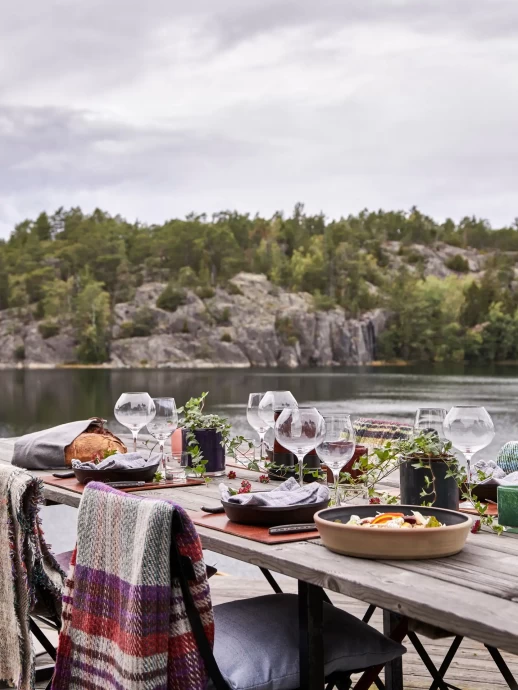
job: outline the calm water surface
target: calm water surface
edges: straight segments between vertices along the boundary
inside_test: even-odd
[[[111,430],[122,432],[123,428],[116,423],[113,416],[114,403],[123,391],[147,390],[152,397],[174,396],[179,406],[192,396],[209,390],[206,409],[227,416],[236,431],[254,436],[246,421],[246,402],[250,391],[289,389],[300,403],[316,405],[323,412],[334,410],[346,411],[356,416],[372,416],[390,419],[411,420],[417,407],[438,406],[448,408],[455,404],[485,406],[493,418],[496,429],[496,439],[488,450],[490,454],[508,440],[518,438],[518,368],[496,367],[491,370],[431,367],[425,368],[351,368],[335,370],[200,370],[192,371],[146,370],[30,370],[0,371],[0,437],[15,436],[68,421],[98,416],[108,419]]]
[[[15,436],[68,421],[97,416],[106,417],[113,432],[122,431],[113,418],[113,405],[123,391],[147,390],[152,397],[174,396],[179,406],[192,396],[208,390],[207,410],[228,416],[236,432],[254,437],[246,421],[246,403],[250,391],[289,389],[300,403],[316,405],[321,411],[342,410],[354,415],[411,421],[417,407],[450,407],[455,404],[486,406],[496,426],[496,436],[490,447],[478,456],[494,457],[495,452],[508,440],[518,439],[518,368],[497,367],[483,370],[431,367],[424,368],[375,368],[328,370],[208,370],[186,371],[156,370],[32,370],[0,371],[0,437]],[[73,548],[76,532],[77,510],[64,506],[43,508],[43,524],[49,540],[57,552]],[[207,552],[206,560],[224,572],[245,577],[262,577],[253,566]]]

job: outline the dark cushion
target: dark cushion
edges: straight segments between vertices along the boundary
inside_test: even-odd
[[[299,687],[299,650],[298,600],[295,594],[277,594],[230,602],[215,606],[215,639],[214,654],[223,676],[232,690],[293,690]],[[335,672],[360,671],[373,665],[384,664],[402,655],[406,650],[354,616],[326,603],[324,607],[324,648],[326,677]]]

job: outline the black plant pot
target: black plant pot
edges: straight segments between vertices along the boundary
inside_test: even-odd
[[[194,436],[203,456],[207,461],[205,468],[205,474],[212,476],[220,476],[225,474],[225,449],[222,445],[222,434],[213,429],[202,429],[192,432]],[[187,433],[187,429],[182,429],[182,446],[184,451],[188,453],[188,466],[192,468],[192,457],[188,452]]]
[[[459,489],[455,477],[445,477],[449,469],[448,464],[439,458],[429,461],[432,470],[428,467],[413,467],[419,462],[417,459],[407,458],[400,464],[400,488],[402,505],[419,505],[433,501],[433,507],[455,510],[459,510]],[[421,496],[422,491],[429,493],[432,489],[425,480],[426,476],[432,482],[435,475],[435,489],[436,497],[434,501],[432,496]]]

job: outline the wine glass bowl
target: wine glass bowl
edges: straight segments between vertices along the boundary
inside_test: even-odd
[[[137,439],[139,431],[148,424],[155,415],[155,405],[147,392],[127,392],[122,394],[117,401],[114,408],[114,413],[115,417],[120,424],[126,427],[131,431],[133,438],[133,450],[137,451]]]
[[[275,435],[278,443],[296,455],[299,466],[299,483],[302,488],[304,479],[303,474],[304,470],[303,463],[305,455],[316,448],[321,442],[325,435],[325,423],[323,418],[315,407],[294,407],[283,409],[278,416],[275,423]]]
[[[466,406],[456,406],[449,411],[444,421],[444,433],[446,437],[452,444],[456,448],[464,454],[467,464],[467,480],[471,482],[471,460],[474,454],[489,445],[495,436],[495,431],[492,419],[484,407]]]
[[[268,391],[263,396],[258,406],[258,416],[267,427],[274,428],[276,421],[276,413],[284,409],[289,409],[294,408],[298,405],[296,400],[290,391]]]
[[[416,412],[413,428],[414,435],[418,435],[421,433],[433,434],[442,439],[444,439],[444,421],[446,417],[446,410],[442,408],[418,408]]]
[[[324,437],[321,442],[315,449],[322,463],[326,465],[333,472],[335,495],[335,505],[340,506],[339,489],[339,477],[341,469],[353,458],[356,448],[356,441],[355,434],[350,415],[346,414],[336,414],[332,415],[324,415],[325,431]]]

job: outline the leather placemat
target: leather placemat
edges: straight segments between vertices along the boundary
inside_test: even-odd
[[[472,515],[478,515],[478,511],[474,508],[469,505],[469,503],[463,505],[462,502],[459,508],[459,512],[460,512]],[[491,503],[487,503],[487,509],[485,514],[489,516],[496,517],[498,516],[498,508],[497,504]]]
[[[320,536],[317,530],[310,532],[305,532],[293,534],[273,535],[269,535],[269,527],[247,525],[231,522],[225,514],[210,514],[202,512],[188,512],[195,525],[207,528],[259,542],[267,544],[277,544],[301,541],[319,538]]]
[[[205,480],[191,479],[187,478],[184,482],[165,482],[161,483],[153,482],[149,482],[142,486],[127,488],[121,488],[118,490],[125,492],[130,492],[154,490],[168,488],[178,488],[205,484]],[[75,477],[66,479],[61,479],[54,477],[46,477],[43,478],[43,483],[66,489],[76,493],[82,494],[86,485],[79,483]]]

